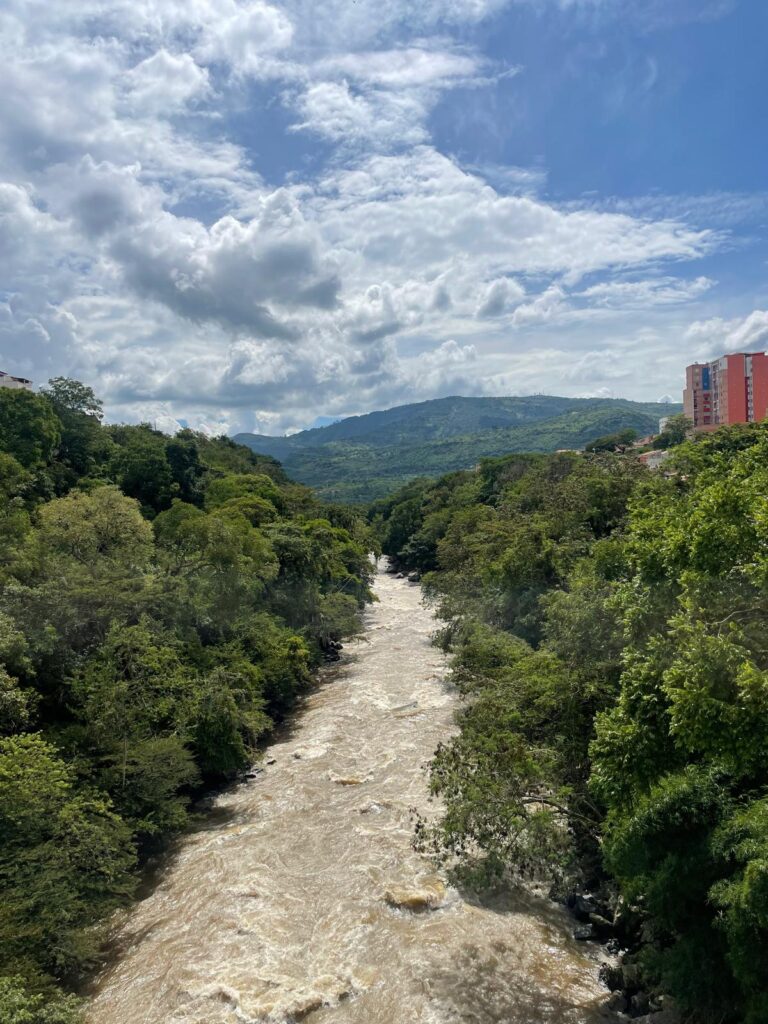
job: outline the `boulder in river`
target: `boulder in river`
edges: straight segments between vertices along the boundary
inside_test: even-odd
[[[597,903],[590,895],[581,893],[574,893],[568,897],[567,904],[572,910],[575,917],[580,921],[584,923],[589,923],[591,915],[600,912]]]
[[[405,885],[393,884],[387,887],[384,892],[384,899],[389,905],[397,908],[417,911],[434,910],[443,904],[446,894],[446,888],[443,882],[437,878],[429,878],[413,885]]]
[[[623,1014],[627,1009],[628,1005],[628,1000],[625,994],[619,991],[613,991],[603,1005],[603,1008],[610,1013],[619,1013]]]
[[[420,573],[414,571],[409,574],[407,578],[410,583],[416,584],[420,582],[421,578]]]

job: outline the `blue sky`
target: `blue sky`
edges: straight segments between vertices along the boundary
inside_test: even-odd
[[[0,367],[41,381],[60,373],[87,379],[105,399],[110,419],[150,419],[171,430],[179,421],[214,432],[254,429],[277,434],[331,418],[449,394],[524,394],[535,392],[656,399],[680,394],[685,363],[731,350],[768,347],[768,60],[768,5],[756,0],[220,0],[73,0],[54,6],[39,0],[5,0],[0,15]]]

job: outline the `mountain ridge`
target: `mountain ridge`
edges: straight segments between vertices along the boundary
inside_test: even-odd
[[[659,418],[681,412],[680,404],[597,398],[569,398],[558,396],[472,397],[452,396],[378,410],[283,437],[238,433],[233,439],[259,453],[279,459],[292,477],[315,488],[327,499],[366,502],[382,496],[413,477],[469,468],[481,458],[516,451],[549,452],[562,448],[580,448],[597,436],[632,427],[642,434],[657,432]]]

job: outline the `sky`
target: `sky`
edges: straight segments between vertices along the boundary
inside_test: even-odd
[[[43,383],[56,374],[76,377],[95,387],[112,421],[150,421],[169,431],[181,424],[214,433],[245,431],[282,434],[342,416],[448,395],[554,394],[679,400],[685,364],[731,351],[768,348],[768,5],[762,0],[66,0],[2,0],[0,21],[0,369]]]

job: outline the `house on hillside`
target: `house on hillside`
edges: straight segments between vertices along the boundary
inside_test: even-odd
[[[669,450],[653,450],[644,453],[638,456],[639,461],[650,470],[659,470],[672,454]]]
[[[14,376],[4,371],[0,371],[0,387],[16,389],[23,389],[32,390],[32,383],[29,379]]]

